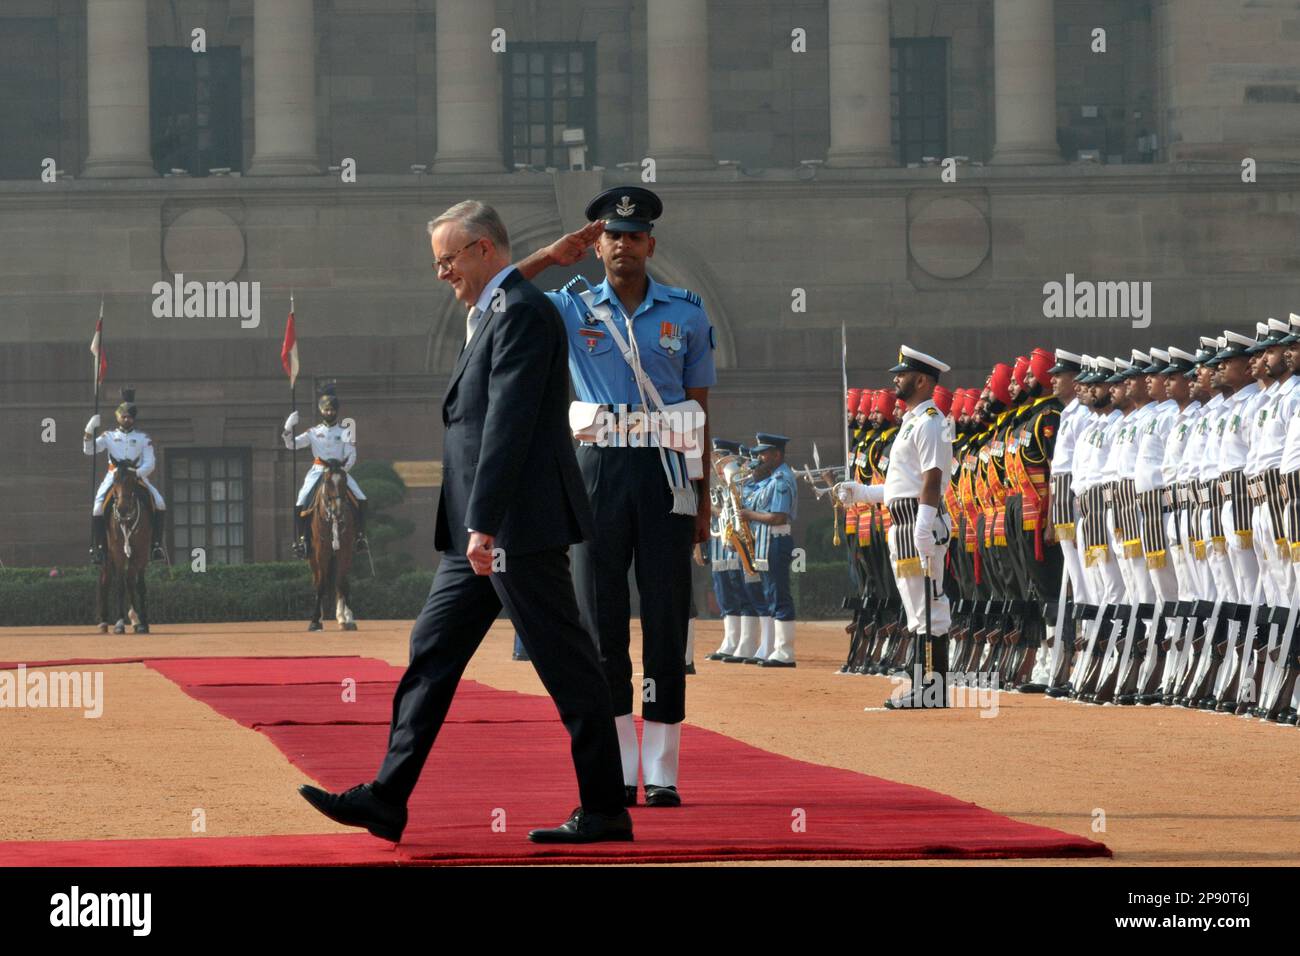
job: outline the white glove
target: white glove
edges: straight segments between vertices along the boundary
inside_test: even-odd
[[[838,500],[845,505],[867,502],[866,486],[851,480],[834,484],[833,492]]]
[[[284,429],[285,432],[289,432],[299,421],[299,414],[297,410],[294,410],[288,417],[285,422]]]
[[[927,566],[931,563],[937,550],[934,531],[938,513],[934,506],[921,504],[918,508],[917,517],[914,529],[914,542],[918,555]]]
[[[101,416],[98,414],[94,414],[88,421],[85,428],[85,434],[91,434],[93,430],[99,427],[101,422]]]

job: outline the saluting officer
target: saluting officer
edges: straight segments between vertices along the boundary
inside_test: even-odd
[[[292,431],[300,419],[295,409],[286,420],[282,434],[285,447],[290,449],[312,447],[313,464],[306,474],[294,505],[295,553],[300,558],[306,556],[308,548],[307,538],[310,528],[310,516],[304,516],[303,511],[309,506],[313,492],[325,471],[327,462],[333,460],[341,462],[347,475],[347,484],[358,505],[357,532],[355,546],[358,551],[363,551],[368,547],[365,537],[365,517],[366,497],[350,472],[358,459],[354,436],[339,423],[340,403],[333,385],[325,385],[318,399],[318,408],[321,418],[319,423],[306,431],[295,436]]]
[[[715,382],[714,333],[699,296],[686,289],[662,285],[646,273],[656,247],[651,228],[664,209],[658,195],[638,186],[619,186],[600,193],[585,207],[590,226],[565,236],[518,264],[521,274],[531,279],[547,267],[577,263],[593,243],[607,278],[592,290],[579,275],[549,296],[565,321],[569,337],[571,378],[578,398],[569,420],[580,443],[578,459],[594,511],[597,537],[574,548],[574,578],[582,615],[597,638],[613,700],[629,806],[635,802],[639,756],[648,806],[676,806],[681,725],[685,712],[685,656],[691,595],[691,551],[710,537],[710,498],[702,458],[709,446],[707,418],[708,390]],[[643,640],[643,740],[638,754],[633,708],[628,569],[635,559]]]
[[[891,450],[884,486],[845,481],[835,486],[835,494],[846,504],[862,501],[885,502],[892,518],[889,545],[895,576],[906,609],[909,629],[921,640],[933,637],[932,673],[938,689],[924,687],[924,680],[914,682],[911,698],[886,701],[887,708],[946,706],[947,634],[950,623],[949,601],[943,591],[943,565],[940,559],[946,550],[950,529],[944,498],[951,472],[953,433],[951,424],[937,409],[931,397],[940,376],[951,369],[947,364],[905,345],[891,370],[897,395],[908,407]],[[931,580],[928,611],[930,635],[923,634],[927,616],[926,573]]]
[[[123,388],[121,392],[122,401],[114,412],[118,427],[92,438],[93,430],[99,427],[101,417],[96,413],[87,423],[83,437],[83,452],[91,456],[104,450],[111,459],[138,462],[135,470],[137,478],[148,491],[154,506],[152,529],[151,557],[165,558],[161,543],[165,516],[165,503],[161,494],[147,479],[154,470],[156,460],[152,441],[146,433],[135,428],[135,422],[138,412],[134,388]],[[113,485],[115,466],[110,464],[93,500],[92,517],[95,544],[92,550],[92,558],[95,563],[103,563],[106,552],[106,519],[104,515],[106,498]]]

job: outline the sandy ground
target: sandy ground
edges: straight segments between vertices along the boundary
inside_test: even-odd
[[[885,678],[835,675],[847,642],[841,626],[826,622],[800,625],[798,669],[774,670],[704,661],[720,640],[720,622],[702,621],[697,624],[697,670],[687,686],[690,722],[784,755],[928,787],[1019,819],[1102,840],[1116,853],[1111,861],[1071,861],[1070,866],[1300,864],[1300,812],[1293,792],[1299,731],[1253,721],[1180,709],[1095,707],[1031,696],[1001,694],[996,706],[921,713],[878,710],[894,686]],[[220,716],[141,664],[105,666],[103,716],[87,720],[79,711],[0,708],[8,771],[0,777],[0,841],[340,832],[304,804],[294,791],[304,778],[265,737]],[[0,661],[16,662],[86,657],[359,654],[405,664],[409,622],[365,622],[356,633],[307,634],[301,624],[157,625],[149,637],[100,635],[88,629],[0,628]],[[467,677],[499,688],[544,693],[530,665],[510,661],[511,628],[499,623],[469,666]]]

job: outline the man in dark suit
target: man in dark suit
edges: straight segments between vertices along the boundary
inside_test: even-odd
[[[570,735],[582,806],[561,827],[529,832],[534,842],[589,842],[632,839],[631,819],[624,807],[620,754],[610,695],[593,642],[580,623],[568,558],[568,546],[593,536],[593,519],[566,422],[569,397],[568,346],[562,320],[547,298],[511,266],[508,233],[494,209],[469,200],[452,207],[429,224],[435,270],[467,307],[466,342],[450,379],[442,411],[445,430],[442,486],[437,517],[435,546],[443,555],[425,605],[412,629],[410,662],[395,695],[388,751],[375,780],[336,795],[306,785],[299,789],[305,799],[330,818],[397,842],[407,820],[406,806],[467,663],[504,605]]]

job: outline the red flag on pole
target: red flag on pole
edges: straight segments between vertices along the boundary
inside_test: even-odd
[[[100,314],[97,321],[93,338],[90,346],[90,350],[95,359],[93,377],[96,388],[103,383],[106,376],[107,366],[106,354],[103,348],[102,343],[103,304],[101,300]]]
[[[299,363],[293,306],[291,300],[291,309],[288,316],[281,353],[281,364],[290,380],[291,389],[294,385],[299,371]]]

